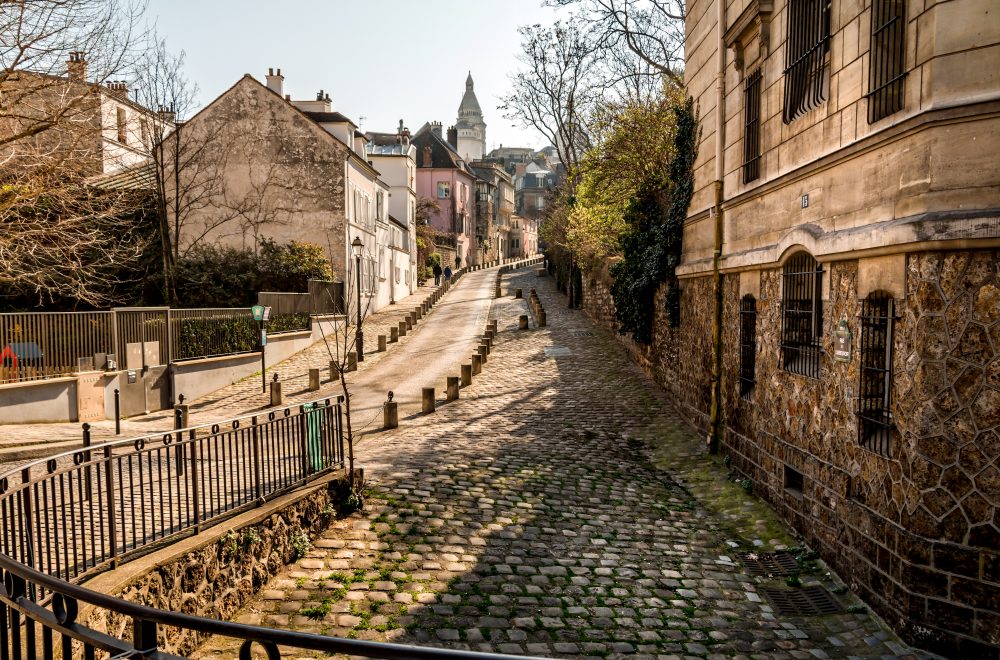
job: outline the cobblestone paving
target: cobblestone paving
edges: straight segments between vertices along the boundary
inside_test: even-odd
[[[696,462],[700,441],[683,427],[657,389],[635,369],[613,339],[591,325],[581,313],[565,310],[565,299],[551,288],[551,281],[520,272],[504,284],[537,288],[548,315],[548,328],[516,331],[516,317],[526,311],[525,300],[501,299],[493,308],[503,330],[481,376],[452,404],[392,432],[368,437],[357,450],[372,486],[365,511],[336,522],[316,540],[313,550],[270,582],[257,600],[238,615],[239,621],[335,635],[499,652],[566,657],[689,657],[736,658],[917,657],[866,612],[817,617],[777,616],[760,592],[763,582],[750,576],[736,558],[738,550],[778,548],[794,542],[766,508],[729,489],[711,462]],[[200,649],[199,658],[235,658],[237,648],[228,640],[213,638]],[[802,582],[836,583],[821,566]],[[850,594],[837,597],[858,607]]]
[[[340,393],[339,383],[328,381],[329,352],[325,341],[321,341],[268,369],[269,374],[277,372],[283,384],[284,404],[294,404],[313,400],[327,396],[335,396]],[[190,401],[190,421],[192,425],[233,418],[260,410],[269,404],[268,396],[262,393],[259,373],[195,401]],[[398,326],[398,322],[421,304],[438,287],[425,285],[410,296],[367,317],[364,327],[366,345],[370,352],[359,366],[358,373],[362,373],[386,354],[376,352],[378,335],[389,335],[389,328]],[[0,448],[82,439],[81,425],[74,423],[48,424],[0,425]],[[160,411],[122,421],[122,438],[172,428],[173,416],[172,411]],[[91,424],[94,442],[114,439],[114,420],[104,420]],[[321,389],[317,392],[307,391],[309,368],[321,368]],[[4,462],[0,451],[0,472],[4,472],[25,461]],[[406,344],[407,336],[398,342],[388,344],[387,350],[391,351],[396,346]],[[328,334],[333,334],[333,329],[324,327]]]

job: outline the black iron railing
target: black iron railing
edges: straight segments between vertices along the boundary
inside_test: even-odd
[[[322,400],[210,425],[182,429],[84,448],[38,461],[0,478],[0,660],[28,658],[95,658],[101,653],[120,658],[167,659],[179,657],[159,650],[163,629],[179,629],[205,635],[219,635],[242,640],[240,657],[251,657],[254,646],[265,652],[269,659],[280,658],[279,646],[376,658],[514,658],[505,656],[354,640],[237,624],[148,607],[90,590],[78,584],[83,578],[281,495],[345,465],[341,398]],[[119,639],[77,620],[83,605],[132,621],[131,634]]]

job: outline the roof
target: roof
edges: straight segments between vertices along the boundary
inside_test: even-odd
[[[156,190],[155,164],[151,161],[140,165],[117,172],[95,176],[88,181],[92,186],[108,190]]]
[[[552,171],[550,169],[543,167],[533,161],[528,163],[525,169],[525,173],[538,174],[552,174]]]
[[[357,127],[355,123],[343,114],[338,112],[324,112],[302,111],[307,117],[318,123],[347,123],[352,126]]]
[[[474,91],[474,83],[470,71],[466,81],[466,89],[461,101],[459,108],[459,116],[461,116],[463,110],[469,111],[473,111],[481,115],[482,111],[479,104]]]
[[[429,123],[420,128],[410,141],[417,149],[417,168],[426,167],[423,163],[423,150],[427,147],[431,148],[431,167],[445,169],[459,169],[473,176],[474,174],[452,145],[442,138],[435,135]]]
[[[396,218],[391,214],[389,214],[389,220],[405,230],[409,229],[406,224]]]

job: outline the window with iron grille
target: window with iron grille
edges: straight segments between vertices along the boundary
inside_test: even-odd
[[[756,331],[756,318],[757,314],[755,297],[748,294],[742,297],[740,311],[740,396],[745,400],[750,400],[750,396],[755,384]]]
[[[825,101],[827,92],[827,55],[829,51],[830,21],[830,0],[789,0],[788,13],[788,27],[786,45],[784,102],[783,121],[787,124]]]
[[[781,348],[783,370],[815,378],[820,376],[822,321],[822,268],[810,254],[802,252],[792,256],[784,267],[783,276],[782,323]]]
[[[758,178],[761,154],[760,123],[760,115],[762,76],[759,68],[746,78],[744,85],[744,119],[745,123],[744,138],[743,182],[747,183]]]
[[[902,109],[904,104],[905,60],[905,37],[906,31],[905,0],[873,0],[871,14],[871,37],[868,102],[868,122],[873,123]]]
[[[858,407],[858,424],[859,444],[873,452],[886,456],[890,454],[893,425],[891,411],[894,314],[894,301],[890,294],[875,291],[862,301],[860,320],[860,377]]]

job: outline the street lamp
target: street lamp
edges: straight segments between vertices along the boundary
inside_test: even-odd
[[[357,301],[356,351],[358,362],[363,361],[364,357],[363,344],[362,319],[361,300],[361,258],[364,247],[360,237],[356,236],[351,245],[353,251],[356,258]]]

